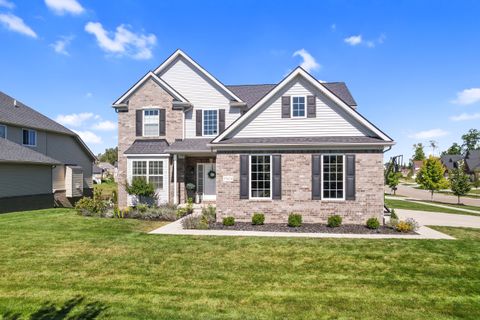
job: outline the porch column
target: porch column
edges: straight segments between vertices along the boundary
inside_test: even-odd
[[[173,200],[174,204],[178,204],[178,194],[177,175],[177,154],[174,154],[173,157],[173,177],[174,191]]]

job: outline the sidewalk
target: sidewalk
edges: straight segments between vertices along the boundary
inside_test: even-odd
[[[385,196],[386,199],[397,200],[423,204],[435,207],[445,208],[464,212],[472,213],[476,214],[480,216],[480,210],[476,211],[476,210],[467,209],[456,207],[445,205],[423,201],[418,199],[412,198],[405,198],[390,196]]]
[[[430,191],[426,190],[418,189],[408,186],[402,185],[398,185],[397,190],[395,194],[415,198],[420,200],[424,200],[431,201],[431,196]],[[456,196],[452,196],[439,193],[434,193],[433,201],[435,201],[447,203],[456,204],[458,200]],[[463,197],[461,200],[465,205],[480,206],[480,198],[475,198]],[[385,188],[385,192],[390,193],[391,189],[386,186]]]

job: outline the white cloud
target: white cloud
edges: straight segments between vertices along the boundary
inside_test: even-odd
[[[475,103],[480,101],[480,88],[469,88],[457,93],[457,97],[456,99],[451,102],[453,103],[462,105],[466,105]]]
[[[72,36],[61,36],[60,39],[49,45],[54,49],[54,51],[60,54],[67,55],[68,57],[69,53],[67,50],[67,46],[70,44],[74,37]]]
[[[106,121],[101,121],[93,125],[92,129],[102,131],[112,131],[116,129],[117,127],[116,123],[112,122],[114,121],[104,120]]]
[[[96,38],[98,44],[105,52],[115,54],[120,56],[125,55],[132,57],[135,59],[150,59],[152,56],[152,49],[156,42],[156,36],[153,34],[147,34],[135,33],[127,29],[127,26],[123,25],[118,26],[115,32],[109,32],[103,28],[102,24],[98,22],[88,22],[85,27],[85,31],[94,35]]]
[[[55,14],[59,15],[63,15],[67,13],[74,14],[72,15],[77,15],[82,14],[85,10],[80,3],[76,0],[45,0],[45,3],[49,9],[53,11]]]
[[[430,129],[432,130],[428,130],[422,131],[409,135],[410,138],[421,139],[428,139],[437,138],[445,136],[449,134],[448,132],[442,129]]]
[[[455,116],[450,117],[451,120],[454,121],[466,121],[471,120],[480,119],[480,113],[476,113],[472,114],[462,113],[462,114]]]
[[[12,14],[8,13],[6,14],[0,14],[0,23],[1,23],[8,29],[12,31],[16,32],[35,38],[37,38],[37,34],[27,25],[24,22],[21,18]]]
[[[297,50],[299,51],[294,52],[293,57],[298,56],[300,56],[303,60],[303,61],[300,66],[308,72],[315,71],[321,68],[321,65],[317,63],[314,57],[308,52],[304,49]]]
[[[81,113],[77,114],[73,113],[75,114],[62,115],[58,115],[55,120],[60,123],[67,126],[78,127],[79,127],[86,121],[94,117],[94,113]]]
[[[357,35],[355,36],[351,36],[347,38],[344,39],[344,42],[352,46],[354,46],[358,45],[362,43],[362,37],[361,35]]]
[[[13,9],[15,7],[14,3],[11,2],[7,0],[0,0],[0,7],[4,7],[9,9]]]
[[[92,98],[93,97],[93,93],[89,92],[88,91],[85,95],[86,98]]]
[[[98,144],[102,143],[102,138],[94,133],[88,130],[84,131],[73,130],[74,132],[78,134],[85,143]]]

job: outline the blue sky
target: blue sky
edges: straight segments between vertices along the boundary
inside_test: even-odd
[[[321,81],[346,81],[359,106],[359,111],[398,142],[390,154],[412,155],[412,144],[433,139],[439,142],[442,151],[470,128],[480,128],[480,36],[479,1],[233,1],[121,1],[54,0],[36,1],[0,0],[0,89],[80,133],[95,153],[116,144],[116,115],[110,106],[112,102],[149,70],[157,66],[177,48],[182,49],[225,84],[276,83],[290,70],[303,63]]]

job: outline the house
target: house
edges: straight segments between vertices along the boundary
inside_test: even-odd
[[[100,162],[97,164],[103,171],[102,179],[106,179],[110,177],[114,179],[115,178],[115,174],[116,168],[111,163],[107,162]]]
[[[469,174],[473,177],[476,176],[477,179],[480,178],[480,149],[479,149],[468,152],[465,158],[466,169]]]
[[[104,171],[103,169],[96,164],[94,164],[92,170],[92,178],[94,183],[97,184],[101,184],[102,182]]]
[[[461,155],[451,155],[445,154],[447,155],[442,155],[440,159],[442,164],[445,168],[445,174],[444,172],[445,177],[448,177],[449,172],[454,169],[458,168],[460,163],[463,162],[463,156]]]
[[[384,205],[383,186],[383,150],[394,144],[393,140],[359,113],[355,101],[343,82],[322,83],[299,66],[277,84],[243,85],[225,85],[181,50],[177,50],[154,70],[150,71],[114,102],[113,106],[118,114],[118,175],[119,185],[123,185],[135,178],[144,178],[155,186],[159,202],[182,203],[197,194],[204,203],[216,203],[218,221],[227,216],[233,216],[239,221],[250,221],[253,212],[265,212],[267,222],[285,222],[290,212],[302,213],[305,222],[323,222],[332,214],[340,214],[346,223],[364,223],[370,216],[381,219]],[[135,204],[135,199],[126,193],[125,188],[119,187],[119,207]]]
[[[412,169],[413,173],[412,178],[416,179],[417,174],[422,167],[423,165],[423,160],[412,160]]]
[[[77,134],[4,93],[0,91],[0,175],[2,183],[0,185],[0,213],[12,211],[47,208],[58,206],[71,206],[79,197],[92,194],[92,167],[95,157]]]

